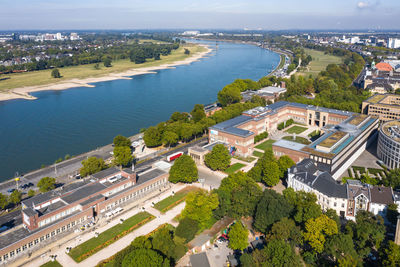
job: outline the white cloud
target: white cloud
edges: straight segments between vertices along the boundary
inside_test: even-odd
[[[363,1],[359,1],[357,4],[357,6],[359,9],[363,9],[371,7],[371,4],[368,2]]]

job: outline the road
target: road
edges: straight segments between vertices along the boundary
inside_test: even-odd
[[[47,176],[52,177],[57,177],[57,182],[60,184],[65,184],[73,182],[77,180],[70,178],[70,175],[76,174],[82,166],[80,162],[88,157],[96,156],[95,157],[106,159],[110,157],[110,153],[113,149],[112,144],[105,146],[98,149],[76,157],[58,164],[54,164],[53,166],[35,171],[26,175],[21,178],[20,185],[30,182],[36,185],[40,179]],[[21,211],[18,211],[10,213],[0,217],[0,227],[6,225],[11,228],[22,224]],[[157,156],[136,165],[136,171],[139,172],[151,167],[152,164],[158,161],[165,159],[169,155],[175,153],[175,150],[164,154],[161,156]],[[197,145],[204,146],[207,142],[207,138],[201,138],[191,143],[186,144],[176,150],[185,152],[187,153],[189,147]],[[1,184],[3,187],[0,191],[6,193],[9,188],[15,188],[15,181]],[[32,187],[22,191],[25,192],[32,188],[38,188]]]

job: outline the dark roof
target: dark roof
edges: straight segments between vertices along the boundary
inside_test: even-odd
[[[347,198],[347,194],[346,185],[342,185],[335,181],[332,176],[328,173],[324,172],[319,175],[318,175],[316,180],[314,181],[313,188],[314,188],[325,195],[331,197],[343,198]]]
[[[372,185],[370,189],[371,197],[371,202],[375,203],[389,205],[387,204],[392,204],[394,203],[392,195],[392,191],[390,187],[382,187],[376,186],[372,187]]]
[[[116,167],[112,167],[101,171],[91,175],[94,177],[95,178],[101,179],[120,172],[120,171],[121,170]]]
[[[153,179],[164,174],[166,174],[166,172],[162,170],[158,169],[151,169],[153,170],[142,173],[138,173],[137,176],[137,180],[136,185],[144,183]]]
[[[88,196],[94,195],[95,194],[100,191],[104,190],[107,187],[100,183],[94,183],[83,187],[77,190],[71,194],[66,196],[63,196],[61,199],[65,201],[66,203],[70,204],[75,202]]]
[[[247,137],[252,135],[254,133],[250,131],[241,129],[236,127],[244,123],[252,120],[254,118],[247,116],[241,115],[239,116],[234,118],[220,123],[209,128],[212,129],[220,131],[239,136],[243,137]]]
[[[27,208],[22,210],[22,212],[23,212],[29,217],[35,216],[37,213],[35,210],[29,207]]]
[[[105,198],[105,196],[101,194],[99,194],[95,196],[84,201],[79,204],[82,206],[84,206],[93,202],[97,201],[97,200]]]
[[[389,91],[393,89],[393,88],[390,84],[386,83],[378,82],[380,83],[376,82],[372,82],[374,83],[367,85],[366,89],[368,90],[373,89],[377,87],[382,87],[386,90]]]
[[[196,267],[210,267],[210,264],[206,253],[204,252],[201,253],[192,255],[190,255],[190,258],[191,266]]]
[[[45,207],[38,210],[37,211],[39,212],[39,216],[41,216],[48,213],[52,212],[62,207],[66,206],[66,204],[62,201],[58,201],[56,202],[51,204]]]
[[[262,239],[256,239],[258,240],[254,240],[250,242],[251,246],[255,249],[262,249],[264,246],[264,240]]]
[[[51,190],[53,191],[46,192],[32,197],[26,200],[23,200],[22,203],[28,207],[33,207],[33,205],[38,205],[42,203],[44,203],[50,200],[59,196],[59,193],[55,190]]]
[[[308,172],[311,174],[313,174],[318,170],[313,160],[308,158],[304,159],[302,161],[291,167],[291,171],[294,172],[298,173],[299,172]]]

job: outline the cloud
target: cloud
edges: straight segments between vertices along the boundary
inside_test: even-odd
[[[360,1],[357,3],[357,8],[362,9],[370,8],[371,6],[370,2]]]

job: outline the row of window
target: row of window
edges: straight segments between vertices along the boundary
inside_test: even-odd
[[[23,245],[15,250],[11,251],[10,252],[5,254],[0,257],[0,263],[1,261],[5,261],[10,258],[11,258],[20,253],[27,250],[27,249],[32,247],[38,244],[59,234],[68,230],[76,225],[85,221],[86,217],[87,216],[85,216],[75,221],[71,222],[66,225],[59,228],[53,231],[31,241],[26,244]]]
[[[68,215],[72,213],[78,209],[78,206],[75,206],[71,208],[55,215],[44,220],[40,222],[39,223],[39,227],[41,227],[50,223],[63,217]]]

